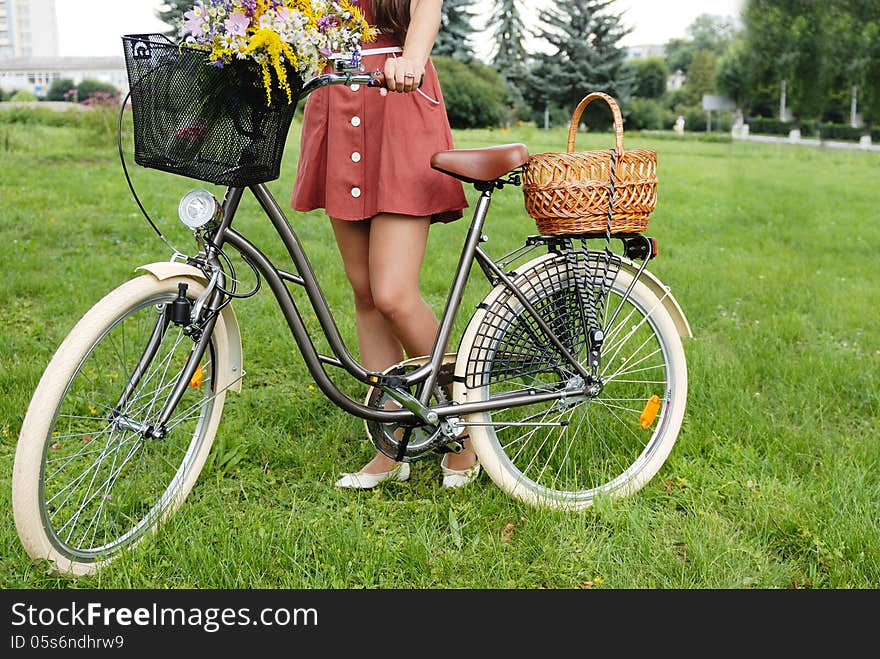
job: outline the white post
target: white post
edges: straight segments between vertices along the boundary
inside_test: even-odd
[[[851,106],[851,127],[856,128],[858,127],[857,114],[857,108],[858,86],[853,85],[852,89]]]
[[[786,91],[787,81],[783,78],[781,86],[780,109],[780,120],[785,122],[786,118]]]
[[[549,126],[550,121],[549,116],[549,105],[545,105],[544,120],[544,126],[545,130],[549,130],[550,124]]]

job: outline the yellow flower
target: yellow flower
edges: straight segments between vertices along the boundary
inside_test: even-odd
[[[291,66],[295,68],[298,60],[297,56],[290,45],[282,40],[278,34],[269,28],[264,28],[257,31],[251,38],[245,54],[252,54],[258,51],[265,51],[269,60],[260,62],[264,86],[266,90],[268,105],[271,105],[272,78],[270,64],[277,77],[279,87],[286,92],[289,104],[293,102],[291,89],[284,64],[281,60],[282,55],[286,57]]]

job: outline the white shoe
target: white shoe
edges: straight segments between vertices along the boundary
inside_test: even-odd
[[[335,487],[357,489],[372,489],[380,483],[387,480],[402,481],[406,481],[410,476],[410,467],[409,463],[399,463],[389,471],[376,473],[367,473],[362,471],[354,473],[344,473],[341,477],[335,484]]]
[[[478,478],[481,468],[478,460],[475,464],[468,468],[463,470],[456,470],[446,467],[446,454],[441,461],[441,469],[443,477],[442,483],[442,487],[451,488],[462,487],[474,481]]]

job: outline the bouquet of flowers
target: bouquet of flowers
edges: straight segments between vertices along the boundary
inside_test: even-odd
[[[238,60],[252,60],[259,64],[268,101],[272,103],[273,71],[279,88],[285,92],[290,103],[293,99],[288,76],[289,69],[304,79],[312,76],[326,65],[331,55],[350,52],[353,66],[359,64],[361,43],[373,40],[379,32],[367,23],[355,0],[197,0],[185,14],[179,32],[186,44],[209,52],[209,60],[219,68]]]

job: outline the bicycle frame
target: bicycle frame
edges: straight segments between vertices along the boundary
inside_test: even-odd
[[[297,273],[290,273],[276,267],[260,249],[232,227],[232,222],[246,188],[227,187],[219,221],[205,236],[205,259],[201,262],[189,260],[204,270],[208,279],[223,286],[226,279],[219,257],[220,250],[227,244],[236,250],[268,284],[286,320],[308,369],[322,393],[338,406],[354,416],[378,422],[421,423],[436,425],[441,419],[587,394],[594,381],[593,376],[569,351],[504,272],[478,245],[485,240],[482,233],[494,189],[500,186],[498,180],[476,185],[480,193],[428,361],[411,373],[395,377],[368,370],[351,355],[345,344],[304,249],[281,208],[264,183],[248,187],[272,223],[294,264]],[[583,380],[584,390],[511,394],[476,403],[429,405],[474,260],[478,263],[488,278],[502,284],[511,290],[545,335]],[[208,325],[195,342],[191,358],[157,420],[154,433],[160,435],[194,373],[208,345],[212,323],[221,306],[229,302],[224,293],[209,285],[207,300],[200,300]],[[372,408],[352,399],[337,387],[325,370],[325,364],[340,368],[362,383],[379,388],[403,406],[396,410]],[[294,283],[304,289],[334,356],[319,354],[286,282]],[[374,85],[375,79],[369,74],[357,76],[350,74],[318,76],[305,86],[303,96],[318,88],[332,84],[364,81]],[[416,396],[408,394],[409,387],[416,387]]]
[[[427,423],[434,424],[444,418],[586,394],[593,377],[566,348],[509,278],[479,246],[495,185],[481,191],[465,241],[429,359],[425,365],[408,374],[392,377],[367,369],[354,358],[346,347],[305,250],[277,202],[263,183],[249,188],[272,223],[294,264],[297,275],[278,269],[259,248],[232,227],[232,221],[244,193],[245,188],[228,188],[223,202],[221,219],[206,241],[206,261],[212,265],[216,273],[220,268],[217,252],[226,245],[231,246],[263,277],[274,295],[309,371],[321,391],[335,404],[354,416],[379,422]],[[585,380],[584,391],[549,392],[512,395],[477,403],[429,406],[432,389],[436,382],[468,278],[475,259],[487,273],[491,272],[518,297],[526,310],[531,313],[547,337]],[[362,383],[380,388],[402,404],[404,409],[392,410],[372,408],[355,401],[336,386],[324,368],[326,364],[341,368]],[[297,284],[304,289],[334,356],[321,355],[317,350],[286,282]],[[207,346],[207,334],[203,334],[193,347],[194,357],[181,375],[181,383],[188,383]],[[179,396],[171,395],[156,425],[162,427],[171,414]],[[225,300],[222,293],[216,290],[204,310],[216,311]],[[417,397],[410,397],[400,389],[417,386]]]

